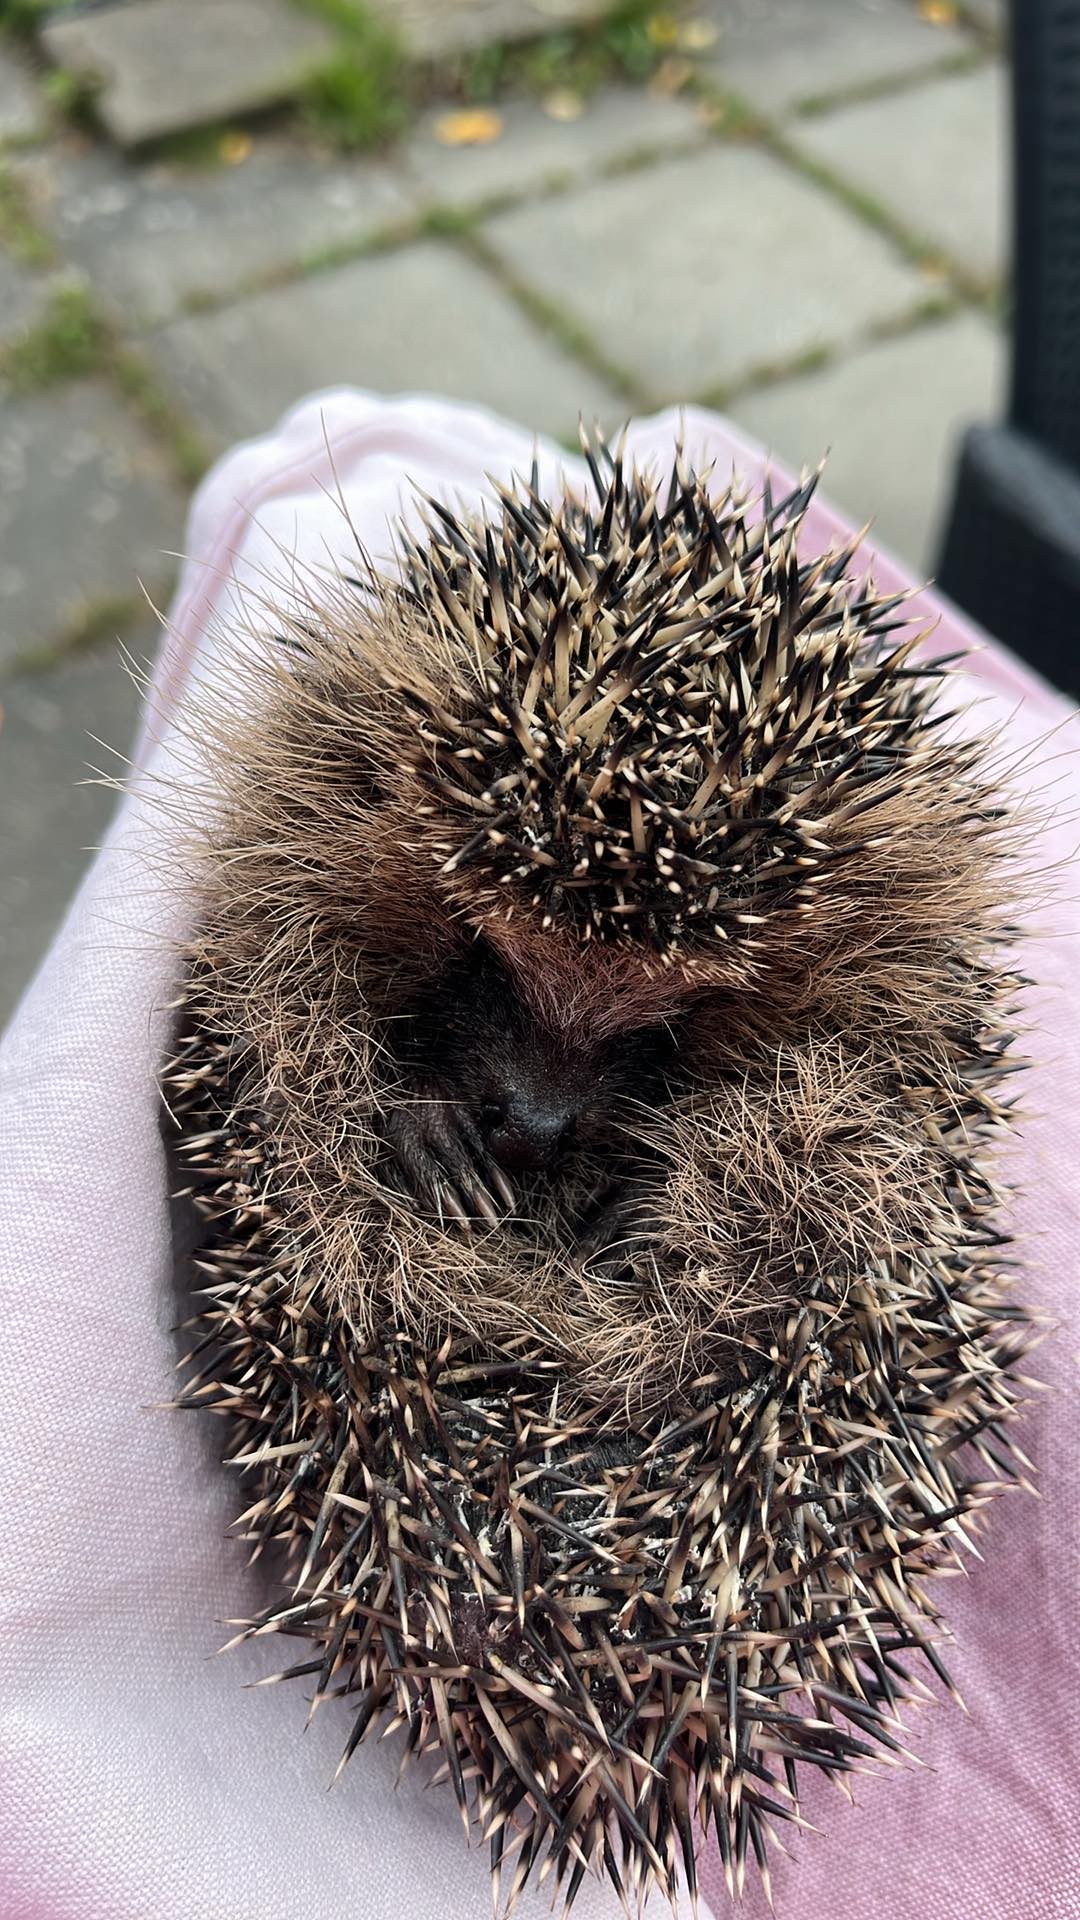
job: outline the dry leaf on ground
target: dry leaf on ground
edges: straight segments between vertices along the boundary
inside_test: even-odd
[[[491,144],[499,139],[504,131],[505,123],[501,114],[490,108],[473,108],[448,113],[437,121],[434,131],[438,143],[451,147]]]

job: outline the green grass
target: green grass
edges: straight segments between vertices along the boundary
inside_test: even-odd
[[[338,32],[339,50],[308,76],[302,92],[302,111],[315,132],[336,146],[348,150],[364,150],[382,145],[404,130],[414,114],[413,83],[408,59],[399,35],[358,0],[294,0],[305,11],[326,20]]]
[[[93,131],[95,127],[94,107],[98,86],[83,76],[64,68],[55,68],[44,76],[41,89],[55,112],[81,129]]]
[[[81,283],[57,285],[48,297],[40,319],[21,338],[0,351],[0,386],[18,395],[38,393],[65,382],[96,375],[110,379],[166,451],[177,476],[186,486],[199,481],[210,462],[210,453],[197,434],[170,403],[153,372],[138,353],[118,340],[107,319],[98,311],[90,291]]]
[[[73,4],[75,0],[0,0],[0,29],[6,28],[15,33],[28,36],[39,26],[50,13],[56,13]]]
[[[242,130],[219,123],[183,130],[147,144],[140,156],[143,161],[181,167],[197,172],[218,171],[226,166],[226,144],[231,136],[239,134]]]
[[[139,353],[130,347],[113,345],[107,368],[120,391],[141,417],[147,427],[167,452],[177,477],[187,486],[196,485],[210,465],[211,455],[198,433],[174,407],[165,394],[155,374]]]
[[[657,14],[656,0],[619,0],[606,15],[591,25],[550,34],[536,41],[518,45],[491,44],[458,60],[449,74],[455,90],[466,102],[483,104],[512,92],[541,97],[564,90],[587,98],[605,84],[621,80],[643,83],[654,74],[664,55],[650,31],[650,22]]]
[[[329,23],[337,31],[338,49],[309,77],[302,94],[302,111],[315,133],[335,146],[352,150],[372,149],[388,142],[408,128],[422,102],[448,93],[468,104],[481,104],[515,93],[539,98],[563,90],[587,97],[604,84],[620,80],[644,82],[658,69],[664,53],[649,28],[656,15],[656,0],[617,0],[604,17],[589,26],[552,33],[522,45],[490,44],[435,70],[411,60],[400,35],[359,0],[293,0],[293,4]]]
[[[980,49],[973,47],[932,59],[908,70],[857,83],[822,93],[803,97],[795,103],[794,112],[804,118],[818,117],[842,107],[868,104],[916,89],[932,81],[967,73],[985,65],[985,55]]]
[[[71,613],[59,630],[41,642],[21,649],[0,668],[0,686],[19,675],[44,672],[79,654],[125,640],[147,617],[147,603],[142,597],[108,595],[85,602]]]
[[[82,128],[92,128],[96,87],[85,78],[64,68],[54,68],[39,76],[41,92],[54,111]],[[30,41],[38,29],[46,20],[74,4],[76,0],[0,0],[0,41],[6,33]]]
[[[35,224],[30,209],[29,200],[22,182],[7,169],[0,165],[0,245],[24,265],[38,267],[51,265],[56,257],[52,242]]]
[[[38,391],[57,383],[103,371],[108,363],[110,334],[87,289],[75,283],[56,287],[47,299],[41,318],[23,336],[0,353],[0,377],[12,391],[22,394]]]
[[[421,236],[454,240],[473,233],[483,217],[501,209],[500,203],[493,198],[479,207],[467,207],[437,203],[428,207],[418,221],[416,231]],[[507,204],[504,196],[502,205]]]

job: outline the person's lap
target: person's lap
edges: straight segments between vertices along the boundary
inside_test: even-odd
[[[281,1664],[270,1646],[207,1661],[225,1634],[220,1621],[252,1611],[262,1576],[225,1537],[232,1489],[193,1423],[152,1407],[170,1397],[175,1356],[168,1206],[154,1079],[166,1044],[175,952],[187,911],[182,852],[162,793],[186,768],[176,721],[189,679],[289,581],[291,567],[347,560],[356,540],[388,558],[387,525],[414,489],[474,498],[533,459],[530,436],[490,416],[422,398],[399,403],[343,392],[304,404],[273,437],[231,454],[204,485],[193,511],[186,565],[155,677],[133,790],[0,1050],[0,1402],[5,1410],[0,1527],[0,1905],[10,1920],[222,1915],[280,1920],[470,1915],[487,1909],[485,1857],[465,1851],[452,1797],[410,1779],[396,1792],[393,1748],[367,1742],[328,1796],[344,1733],[328,1708],[301,1741],[305,1705],[297,1687],[239,1690]],[[1033,1024],[1024,1127],[1008,1162],[1024,1297],[1063,1323],[1032,1368],[1055,1389],[1035,1402],[1026,1427],[1044,1498],[1010,1494],[991,1515],[982,1565],[942,1590],[957,1645],[950,1659],[972,1717],[946,1704],[917,1718],[912,1745],[925,1766],[857,1786],[858,1807],[815,1789],[805,1809],[823,1833],[800,1836],[773,1873],[780,1911],[795,1920],[1065,1915],[1080,1864],[1070,1810],[1077,1759],[1075,1613],[1077,1491],[1071,1441],[1080,1127],[1080,1026],[1070,996],[1080,909],[1070,875],[1080,768],[1071,724],[1044,751],[1040,744],[1072,709],[929,593],[911,611],[939,623],[926,644],[943,653],[981,643],[957,684],[984,702],[983,724],[999,723],[1002,765],[1026,754],[1058,809],[1034,863],[1058,875],[1023,950]],[[687,449],[756,480],[763,456],[713,415],[685,415]],[[629,450],[667,463],[681,425],[673,412],[635,427]],[[577,1901],[582,1920],[620,1910],[609,1889],[587,1883]],[[806,537],[819,549],[843,523],[817,504]],[[702,1876],[716,1912],[728,1903],[710,1841]],[[540,466],[547,487],[577,464],[545,445]],[[892,560],[873,560],[879,587],[908,584]],[[543,1890],[522,1903],[521,1915],[548,1909]],[[756,1920],[764,1903],[754,1889],[743,1910]]]

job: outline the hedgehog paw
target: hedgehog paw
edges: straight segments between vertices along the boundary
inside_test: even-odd
[[[477,1219],[496,1226],[501,1220],[497,1199],[512,1207],[515,1195],[500,1171],[488,1164],[479,1134],[465,1105],[417,1089],[411,1098],[388,1110],[383,1117],[383,1131],[402,1183],[419,1206],[435,1215],[444,1226],[452,1223],[468,1232]]]

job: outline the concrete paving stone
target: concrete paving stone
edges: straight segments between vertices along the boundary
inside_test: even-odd
[[[28,70],[5,46],[0,46],[0,149],[5,143],[32,140],[43,131],[46,118],[43,99]]]
[[[973,71],[939,79],[921,87],[793,125],[788,133],[794,147],[877,201],[914,235],[938,247],[982,281],[993,281],[1005,265],[1008,145],[1006,71],[995,63]]]
[[[127,754],[135,734],[138,696],[115,645],[104,645],[43,671],[0,681],[0,1023],[2,1029],[56,929],[93,847],[99,844],[116,801],[107,790],[89,783],[92,766],[117,775],[124,769],[97,741]],[[131,646],[136,657],[147,654],[155,643],[149,633]]]
[[[269,427],[284,409],[308,391],[345,381],[382,392],[429,390],[487,404],[541,430],[569,435],[580,412],[619,425],[627,409],[608,388],[540,333],[481,268],[446,245],[426,242],[307,278],[214,313],[181,319],[146,340],[146,350],[166,382],[215,448]]]
[[[871,84],[903,77],[970,50],[971,40],[957,26],[935,27],[919,16],[910,0],[712,0],[711,13],[721,31],[704,70],[713,82],[748,101],[763,114],[786,114],[801,104],[839,95]]]
[[[333,53],[337,38],[326,22],[291,5],[289,0],[140,0],[140,4],[104,8],[50,21],[39,35],[50,60],[98,88],[96,108],[110,134],[123,145],[133,145],[187,128],[265,108],[294,95],[306,75]]]
[[[859,523],[873,516],[880,539],[920,574],[936,565],[943,518],[951,494],[959,436],[966,424],[998,416],[1006,352],[1001,334],[978,314],[966,313],[870,347],[833,367],[742,396],[731,407],[735,419],[793,466],[814,465],[828,452],[823,488]]]
[[[425,202],[465,208],[502,195],[516,195],[594,172],[629,158],[698,143],[707,136],[697,109],[685,99],[662,98],[628,88],[613,88],[588,101],[580,118],[558,123],[535,104],[522,101],[499,107],[506,123],[502,137],[492,144],[450,148],[438,141],[437,132],[443,110],[438,109],[423,118],[405,150],[405,163]]]
[[[187,299],[220,294],[313,257],[332,247],[362,243],[377,231],[408,216],[418,202],[394,169],[380,162],[321,158],[283,138],[258,139],[250,158],[241,165],[203,171],[158,161],[133,168],[105,150],[74,141],[55,151],[29,154],[12,163],[26,188],[35,218],[52,234],[60,248],[91,276],[96,287],[123,320],[159,321],[172,316]]]
[[[151,591],[163,592],[176,568],[167,555],[180,547],[184,504],[165,469],[161,455],[103,382],[90,381],[59,386],[26,398],[0,397],[0,668],[48,644],[106,599],[137,596],[140,578]]]
[[[473,51],[483,46],[535,38],[590,22],[610,10],[610,0],[372,0],[373,6],[396,26],[413,55],[426,60],[438,60]]]
[[[853,339],[872,324],[909,312],[925,295],[925,284],[884,239],[837,206],[830,196],[769,155],[747,146],[716,147],[497,216],[484,227],[490,244],[514,273],[556,299],[602,346],[612,362],[631,371],[654,399],[687,399],[745,379],[762,366],[790,360],[812,349]]]

